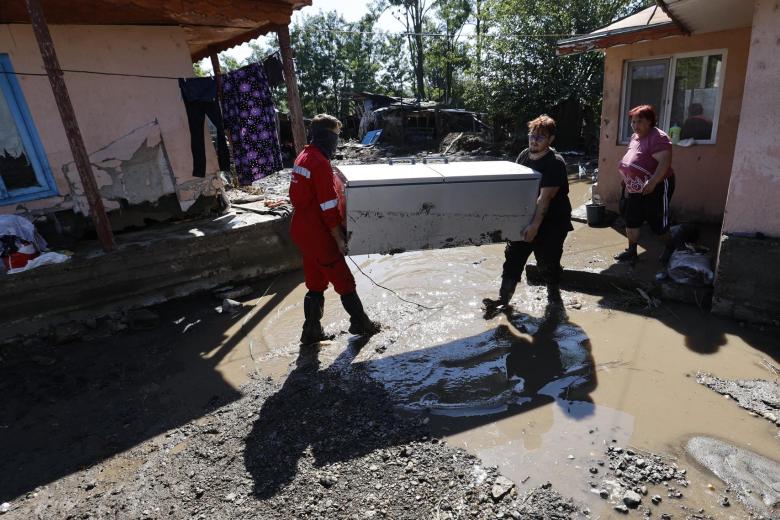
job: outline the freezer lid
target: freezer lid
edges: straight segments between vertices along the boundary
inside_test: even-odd
[[[334,166],[345,180],[347,187],[357,187],[391,185],[428,184],[433,183],[444,183],[444,177],[431,169],[429,165],[421,164],[372,164],[368,165],[344,165]]]
[[[466,182],[520,180],[535,180],[541,177],[539,173],[529,168],[510,161],[462,161],[443,164],[428,164],[429,167],[443,176],[446,182]]]

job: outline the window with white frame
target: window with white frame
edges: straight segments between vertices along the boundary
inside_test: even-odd
[[[625,62],[625,69],[621,110],[620,143],[627,143],[630,139],[632,132],[627,112],[633,107],[644,104],[653,105],[658,117],[658,127],[667,132],[673,127],[680,128],[680,139],[693,139],[700,144],[715,144],[725,68],[726,50],[707,52]]]
[[[52,176],[39,138],[7,54],[0,54],[0,205],[8,204],[42,198],[57,194],[55,183]]]

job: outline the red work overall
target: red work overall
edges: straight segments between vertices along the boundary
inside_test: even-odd
[[[308,144],[296,159],[292,174],[289,194],[294,210],[291,226],[291,237],[302,253],[306,287],[311,291],[324,292],[330,281],[339,295],[344,295],[355,291],[355,281],[332,235],[330,230],[342,224],[334,182],[334,175],[328,159],[315,145]]]

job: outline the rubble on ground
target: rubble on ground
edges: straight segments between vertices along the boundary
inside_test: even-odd
[[[500,475],[496,468],[484,468],[472,454],[450,447],[431,435],[420,416],[399,413],[381,385],[333,367],[321,370],[315,356],[302,356],[282,386],[269,379],[255,379],[244,387],[242,398],[207,415],[139,445],[122,454],[124,458],[145,461],[117,482],[110,482],[109,460],[68,476],[10,504],[18,518],[37,517],[41,512],[52,518],[186,518],[207,519],[264,518],[382,518],[405,519],[434,518],[531,518],[559,520],[584,517],[582,507],[556,493],[549,483],[519,496],[513,482]]]
[[[736,401],[739,406],[757,416],[762,417],[780,427],[780,385],[777,381],[755,380],[728,380],[719,378],[707,373],[700,373],[696,377],[697,382],[725,396],[729,396]]]
[[[656,454],[618,446],[612,441],[605,449],[605,458],[596,460],[588,470],[594,479],[597,475],[600,480],[590,480],[592,492],[613,503],[613,510],[627,515],[635,511],[646,517],[653,517],[658,515],[662,518],[679,517],[672,511],[679,510],[685,511],[686,520],[704,520],[713,518],[701,510],[692,510],[685,502],[685,490],[690,484],[686,470],[669,458]],[[650,488],[661,485],[666,489],[664,495],[652,492]],[[727,507],[723,505],[723,498],[728,502],[728,497],[722,497],[714,506]]]

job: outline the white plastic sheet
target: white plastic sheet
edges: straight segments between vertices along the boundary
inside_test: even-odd
[[[6,272],[9,274],[14,274],[24,272],[45,265],[61,263],[68,261],[70,257],[66,255],[54,252],[46,252],[31,260],[23,267],[10,269]]]

